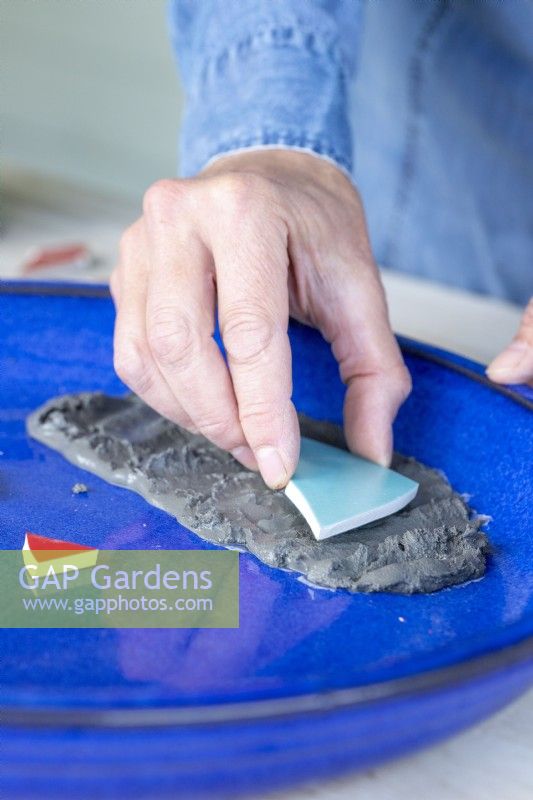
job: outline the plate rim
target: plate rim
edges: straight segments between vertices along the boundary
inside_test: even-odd
[[[533,412],[533,388],[525,384],[505,385],[493,383],[486,375],[484,365],[454,352],[401,335],[397,335],[402,351],[408,354],[417,356],[452,370],[481,384],[493,391],[511,399],[527,409]],[[102,283],[20,280],[10,280],[0,279],[0,295],[74,297],[91,298],[108,300],[112,299],[108,284]],[[295,320],[291,320],[293,325],[305,327]]]
[[[3,707],[1,728],[32,727],[54,729],[67,727],[121,729],[218,726],[276,720],[286,718],[314,716],[343,711],[358,711],[370,706],[383,705],[390,701],[402,700],[435,694],[439,691],[455,689],[505,670],[518,667],[529,667],[530,680],[533,684],[533,636],[528,636],[520,641],[455,664],[399,678],[358,686],[276,698],[185,706],[168,706],[157,708],[92,709],[80,707],[69,709],[51,707],[17,709]]]

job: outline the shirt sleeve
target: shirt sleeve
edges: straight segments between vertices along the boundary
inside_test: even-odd
[[[186,94],[186,107],[181,133],[181,167],[183,176],[192,176],[217,156],[240,149],[275,147],[302,149],[330,159],[348,173],[352,168],[352,142],[347,105],[347,84],[355,69],[361,19],[361,0],[169,0],[169,13],[171,33]]]

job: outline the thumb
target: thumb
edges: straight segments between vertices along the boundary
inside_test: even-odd
[[[496,383],[533,383],[533,296],[529,302],[523,315],[518,333],[509,345],[490,364],[487,369],[487,376]]]
[[[398,345],[390,327],[383,289],[377,274],[363,283],[354,284],[351,290],[346,286],[321,330],[331,343],[333,352],[339,364],[341,376],[347,387],[344,405],[344,418],[346,438],[351,450],[386,467],[390,464],[392,453],[392,424],[399,408],[410,392],[411,380],[402,358]]]

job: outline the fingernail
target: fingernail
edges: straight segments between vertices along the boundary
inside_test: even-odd
[[[257,471],[258,467],[256,459],[253,452],[250,447],[242,445],[235,448],[231,452],[231,453],[235,459],[248,469]]]
[[[516,340],[509,345],[504,351],[493,360],[487,369],[487,375],[496,377],[513,371],[518,369],[527,353],[528,347],[527,343],[521,340]]]
[[[388,454],[383,454],[379,456],[376,460],[377,464],[383,467],[389,468],[391,463],[392,458],[391,454],[386,453]]]
[[[375,454],[372,460],[382,467],[389,468],[391,464],[393,453],[393,435],[392,430],[389,426],[387,433],[383,435],[383,440],[379,443],[380,447],[376,447]]]
[[[288,475],[279,452],[276,448],[270,446],[266,446],[258,449],[255,454],[258,465],[263,479],[268,486],[273,489],[279,489],[285,486],[288,481]]]

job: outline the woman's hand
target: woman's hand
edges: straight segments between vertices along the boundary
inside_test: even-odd
[[[524,383],[533,385],[533,298],[531,298],[526,308],[522,318],[520,327],[516,336],[507,348],[493,360],[487,369],[487,373],[490,379],[497,383],[513,384]]]
[[[361,202],[351,183],[336,167],[312,155],[292,151],[272,150],[227,155],[193,179],[158,181],[145,194],[143,215],[122,237],[120,262],[110,281],[117,310],[115,337],[115,368],[126,384],[161,414],[184,427],[198,431],[250,468],[259,468],[266,483],[275,489],[285,485],[295,470],[299,452],[299,427],[291,396],[291,355],[287,329],[289,315],[319,329],[331,345],[347,388],[344,412],[347,441],[353,450],[384,465],[389,463],[392,450],[391,426],[397,410],[410,391],[410,379],[390,327],[383,289],[370,249]],[[227,354],[226,364],[213,338],[216,312]]]

